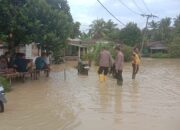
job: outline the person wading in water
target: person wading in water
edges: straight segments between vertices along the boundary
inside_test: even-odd
[[[139,50],[137,47],[133,49],[132,60],[132,66],[133,70],[132,75],[132,79],[135,79],[137,72],[138,74],[139,69],[139,65],[141,61],[140,60]]]
[[[110,53],[106,48],[107,47],[103,47],[99,55],[99,68],[98,72],[100,81],[103,82],[101,81],[106,81],[107,79],[107,75],[109,70],[109,66],[110,68],[112,64],[112,57]]]
[[[123,83],[123,79],[122,75],[123,69],[124,58],[124,54],[122,53],[121,48],[120,46],[116,46],[115,50],[116,50],[115,66],[116,74],[117,84],[120,85],[124,84]]]

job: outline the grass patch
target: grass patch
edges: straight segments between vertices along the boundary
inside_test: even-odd
[[[5,92],[9,92],[11,89],[11,88],[10,84],[6,78],[0,76],[0,85],[1,83],[4,88]]]

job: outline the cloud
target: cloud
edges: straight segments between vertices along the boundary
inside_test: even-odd
[[[121,21],[126,24],[129,22],[136,22],[140,28],[145,27],[145,23],[146,19],[135,13],[134,13],[128,9],[123,5],[119,2],[121,1],[127,5],[132,10],[139,13],[146,12],[144,13],[148,14],[152,13],[159,16],[159,18],[170,17],[176,17],[179,13],[180,15],[180,0],[121,0],[100,0],[108,9],[111,12]],[[97,1],[98,0],[69,0],[69,4],[71,9],[71,13],[74,19],[74,21],[78,21],[82,23],[82,28],[88,28],[88,25],[92,23],[92,21],[98,19],[98,18],[102,18],[106,20],[112,19],[115,23],[119,24],[119,27],[121,27],[119,23],[110,15],[108,13]],[[145,3],[148,7],[150,11],[150,12],[148,11],[143,2],[144,1]],[[138,10],[137,4],[141,8],[141,12],[139,8]],[[157,20],[161,20],[159,19],[154,19]],[[136,3],[137,5],[134,4]]]
[[[97,0],[70,0],[68,1],[70,5],[83,6],[92,6],[96,4],[97,2]],[[101,0],[103,2],[107,0]]]
[[[82,21],[81,22],[86,25],[92,24],[91,23],[95,18],[96,20],[96,17],[85,15],[87,14],[79,14],[73,17],[78,21]]]

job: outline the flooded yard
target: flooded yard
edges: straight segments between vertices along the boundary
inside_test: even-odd
[[[109,76],[107,82],[101,83],[99,82],[96,67],[91,67],[88,76],[83,76],[77,75],[77,71],[70,62],[65,65],[53,66],[52,71],[49,78],[43,77],[42,75],[41,79],[33,81],[28,80],[24,83],[13,83],[13,91],[12,91],[6,95],[8,102],[5,107],[5,113],[0,114],[0,130],[180,130],[180,59],[143,59],[143,63],[140,67],[140,71],[135,80],[131,80],[131,63],[125,63],[123,75],[124,82],[122,87],[116,85],[116,80],[110,77]],[[64,80],[64,68],[66,68],[66,80]]]

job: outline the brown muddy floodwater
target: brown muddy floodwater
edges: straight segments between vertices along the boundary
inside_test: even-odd
[[[89,76],[78,76],[75,68],[71,67],[72,63],[64,65],[67,69],[66,73],[67,77],[65,82],[64,80],[63,65],[57,66],[53,66],[53,68],[49,78],[43,77],[42,75],[41,79],[34,81],[29,80],[24,83],[18,82],[13,84],[13,91],[6,94],[8,101],[5,107],[5,113],[0,114],[0,130],[180,130],[180,59],[174,59],[170,60],[168,59],[143,59],[139,74],[137,76],[136,80],[131,80],[131,72],[132,68],[130,63],[125,64],[123,75],[124,79],[124,83],[122,87],[116,85],[116,81],[110,77],[108,79],[105,83],[98,82],[97,67],[92,67],[89,72]]]

